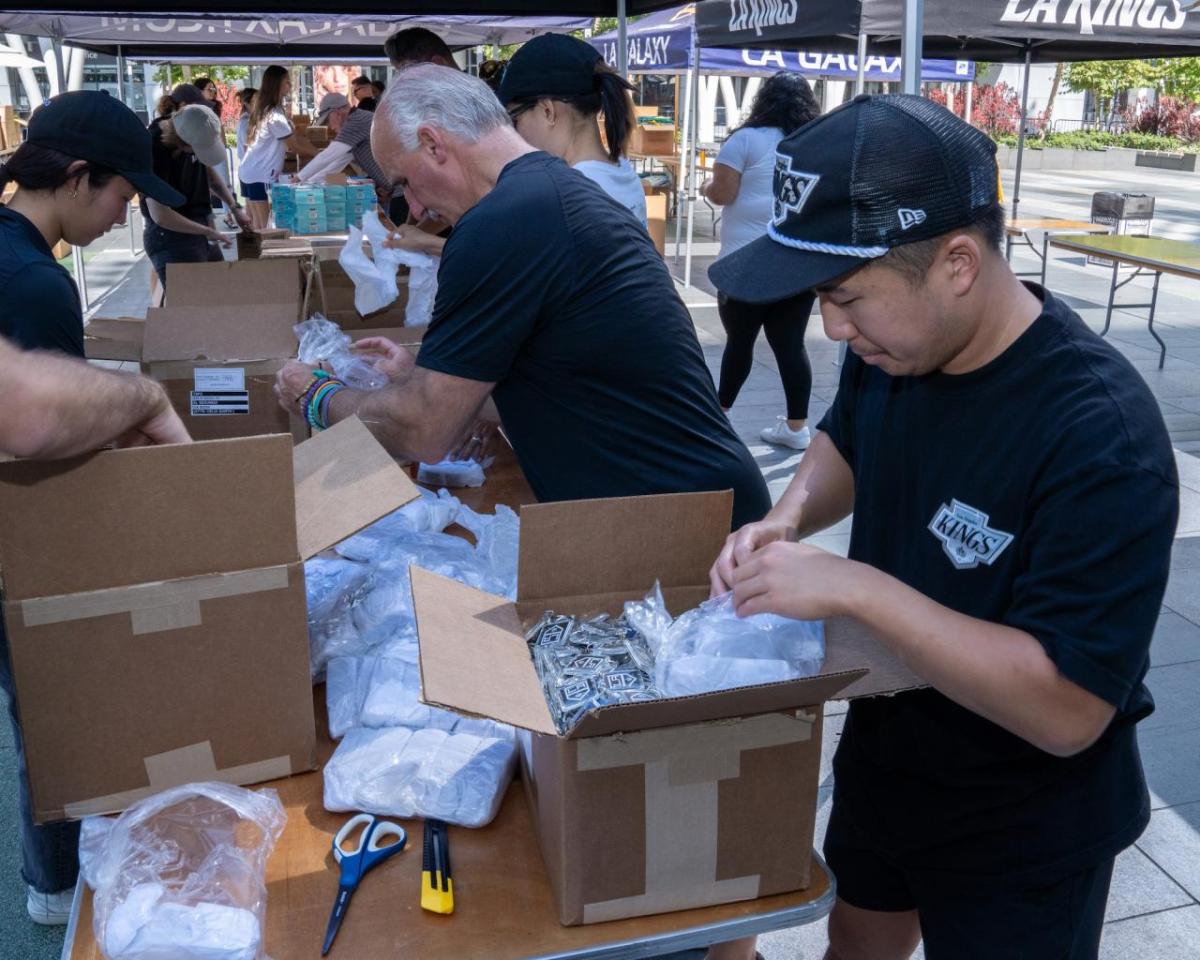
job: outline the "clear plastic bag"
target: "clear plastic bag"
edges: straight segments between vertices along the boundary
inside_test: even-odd
[[[293,327],[299,345],[297,358],[302,362],[313,366],[327,361],[336,376],[343,380],[350,387],[361,390],[373,390],[380,389],[388,384],[387,376],[380,372],[371,358],[352,352],[352,338],[345,334],[337,324],[318,313]]]
[[[94,891],[94,934],[107,960],[260,960],[263,956],[263,924],[266,906],[265,866],[287,818],[274,790],[251,791],[221,783],[200,783],[173,788],[139,802],[116,819],[94,818],[85,821],[80,848],[81,872]]]
[[[437,291],[437,274],[441,259],[420,253],[385,246],[388,231],[377,217],[363,217],[363,234],[371,245],[374,262],[379,273],[386,276],[390,270],[391,283],[387,290],[391,295],[390,303],[398,297],[398,289],[395,279],[397,265],[403,265],[409,268],[407,298],[405,312],[405,325],[409,327],[426,325],[430,322]]]
[[[324,805],[328,811],[360,811],[403,818],[433,818],[468,827],[482,827],[494,818],[515,770],[516,750],[514,741],[429,729],[413,731],[402,726],[380,729],[354,728],[347,733],[324,769]]]
[[[814,675],[820,671],[824,657],[824,621],[801,621],[766,613],[740,618],[734,609],[731,592],[706,601],[672,621],[664,603],[658,583],[643,601],[625,604],[625,618],[645,636],[654,655],[654,680],[666,697],[684,696],[743,686],[776,682]]]
[[[434,486],[441,486],[455,488],[476,488],[482,486],[485,481],[484,465],[473,459],[466,460],[443,460],[432,464],[423,462],[419,464],[417,482]]]
[[[446,490],[439,490],[437,494],[418,487],[421,496],[336,545],[335,550],[345,558],[363,561],[370,561],[382,555],[396,543],[413,534],[440,533],[455,522],[462,508],[461,502]]]
[[[348,228],[348,239],[337,260],[352,281],[355,289],[354,300],[356,312],[365,316],[385,308],[397,299],[399,294],[396,278],[396,265],[398,261],[387,254],[392,252],[372,243],[372,257],[364,249],[364,231],[350,224]],[[371,223],[378,223],[378,218],[371,213],[363,217],[363,227],[369,231]]]

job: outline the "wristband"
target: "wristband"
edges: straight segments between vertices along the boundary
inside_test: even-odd
[[[327,377],[316,389],[308,400],[304,410],[306,422],[315,430],[325,429],[327,422],[322,416],[322,408],[332,394],[345,387],[344,383],[337,378]]]
[[[329,412],[330,402],[335,394],[341,390],[345,389],[345,385],[338,382],[334,382],[330,384],[328,389],[324,391],[318,402],[316,414],[317,428],[322,430],[328,428],[329,424]]]
[[[306,408],[314,393],[324,381],[329,380],[329,375],[326,371],[319,369],[315,369],[312,373],[313,378],[309,383],[301,395],[297,398],[297,404],[303,412]]]

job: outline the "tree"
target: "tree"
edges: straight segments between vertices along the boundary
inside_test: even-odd
[[[154,75],[155,81],[164,85],[169,89],[182,82],[189,82],[194,77],[206,76],[220,83],[231,83],[235,81],[248,79],[249,75],[249,68],[244,66],[220,65],[196,65],[190,67],[190,74],[181,66],[160,66]]]
[[[1170,59],[1159,61],[1160,91],[1185,101],[1194,103],[1200,100],[1200,57]]]
[[[1112,113],[1114,97],[1125,91],[1133,88],[1158,86],[1157,69],[1152,62],[1143,60],[1112,60],[1108,61],[1088,61],[1069,64],[1065,72],[1066,86],[1073,92],[1091,91],[1097,102],[1100,113]]]
[[[1039,138],[1044,140],[1051,131],[1054,108],[1058,91],[1063,81],[1064,69],[1064,63],[1057,63],[1046,106],[1043,112],[1043,122],[1039,132]]]

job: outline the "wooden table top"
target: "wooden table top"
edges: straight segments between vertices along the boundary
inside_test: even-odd
[[[399,956],[431,960],[519,960],[573,957],[600,960],[647,955],[646,944],[660,939],[666,952],[811,922],[827,914],[834,904],[831,877],[814,855],[811,885],[807,890],[749,901],[654,916],[574,927],[561,926],[521,783],[512,784],[495,821],[483,829],[450,828],[457,912],[449,918],[419,909],[422,822],[401,821],[408,833],[408,849],[368,874],[354,897],[330,955],[333,960],[393,960]],[[323,775],[318,771],[269,782],[287,811],[287,824],[268,864],[267,954],[276,960],[306,960],[317,957],[337,888],[339,871],[331,853],[332,839],[349,815],[323,809]],[[516,509],[535,500],[510,447],[498,442],[495,462],[483,487],[453,491],[463,503],[482,513],[502,503]],[[94,939],[92,892],[82,889],[72,940],[63,956],[73,960],[105,960]],[[320,764],[327,762],[336,745],[327,734],[324,685],[314,688]]]
[[[1147,268],[1160,272],[1192,278],[1200,277],[1200,244],[1192,242],[1149,236],[1110,235],[1104,236],[1083,236],[1068,235],[1053,237],[1049,242],[1053,246],[1109,260]]]

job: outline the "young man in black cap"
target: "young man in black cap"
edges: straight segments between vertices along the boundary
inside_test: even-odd
[[[784,497],[765,519],[733,534],[713,568],[713,590],[733,589],[740,614],[768,611],[805,619],[847,614],[867,624],[929,687],[852,703],[834,761],[835,789],[824,853],[839,883],[827,959],[906,959],[923,937],[928,960],[1095,958],[1115,855],[1138,837],[1150,815],[1134,726],[1154,708],[1144,683],[1151,637],[1164,591],[1178,507],[1178,484],[1171,446],[1154,398],[1131,365],[1053,294],[1015,279],[1000,251],[1004,215],[998,204],[994,146],[985,135],[920,97],[860,97],[780,142],[776,169],[774,215],[767,235],[711,268],[721,289],[748,302],[778,300],[810,287],[818,290],[827,335],[850,347],[837,396]],[[854,510],[848,560],[797,542]]]

